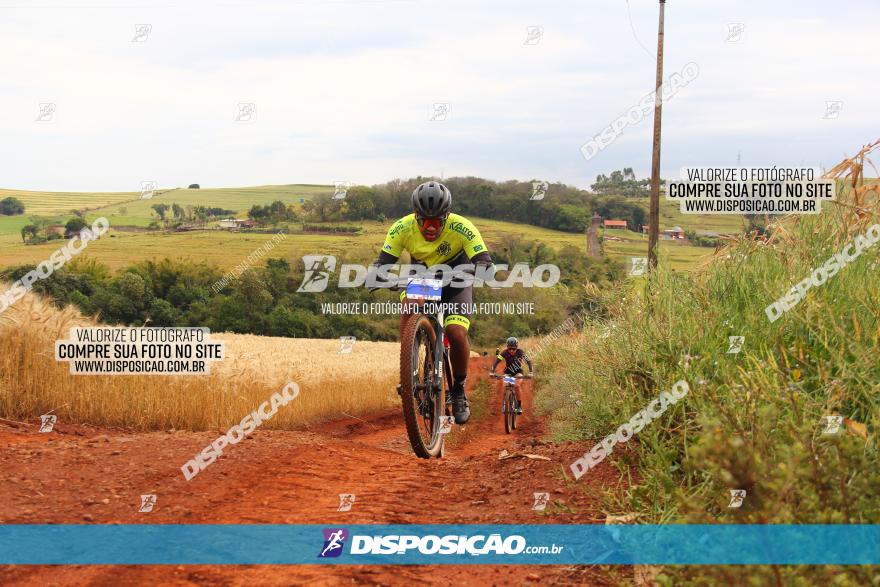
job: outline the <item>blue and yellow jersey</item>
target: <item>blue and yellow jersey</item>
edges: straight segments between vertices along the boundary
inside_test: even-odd
[[[458,256],[461,252],[465,252],[469,260],[481,252],[487,252],[485,244],[479,232],[472,222],[457,214],[449,214],[442,231],[434,241],[428,241],[422,235],[413,213],[395,222],[388,231],[382,250],[389,254],[399,258],[404,250],[410,253],[413,263],[421,263],[429,267],[433,265],[447,264]]]

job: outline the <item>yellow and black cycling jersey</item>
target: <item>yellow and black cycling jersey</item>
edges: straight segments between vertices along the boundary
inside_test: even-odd
[[[398,258],[404,250],[409,252],[413,263],[421,263],[428,267],[441,264],[447,264],[464,252],[469,260],[478,254],[487,252],[485,244],[479,232],[472,222],[462,216],[453,213],[448,215],[442,230],[434,241],[429,241],[424,238],[416,221],[415,214],[410,214],[396,221],[389,230],[382,248],[383,252]]]

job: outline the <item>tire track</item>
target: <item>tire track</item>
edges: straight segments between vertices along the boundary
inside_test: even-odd
[[[609,464],[592,471],[589,484],[577,484],[564,476],[569,464],[589,447],[575,444],[554,445],[544,440],[545,422],[535,414],[530,384],[523,392],[525,413],[513,435],[504,434],[498,385],[491,389],[483,416],[454,432],[443,459],[419,459],[412,454],[399,409],[366,417],[337,420],[302,431],[257,431],[189,482],[180,473],[179,466],[217,436],[217,432],[156,432],[127,434],[84,427],[58,427],[58,434],[38,435],[30,431],[0,428],[0,493],[13,497],[0,501],[0,520],[5,523],[174,523],[325,524],[329,526],[362,523],[395,524],[432,523],[603,523],[599,508],[602,491],[617,480]],[[451,583],[462,585],[557,584],[608,584],[608,577],[597,569],[550,566],[248,566],[180,566],[0,567],[0,583],[16,585],[244,585],[336,584],[399,585]],[[472,359],[470,387],[487,379],[488,359]],[[547,491],[552,503],[544,513],[531,510],[535,491]],[[154,493],[159,497],[153,513],[138,513],[140,494]],[[551,461],[518,458],[498,460],[500,451],[546,455]],[[340,492],[357,495],[351,511],[337,512]]]

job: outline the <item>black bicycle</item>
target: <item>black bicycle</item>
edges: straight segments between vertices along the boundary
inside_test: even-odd
[[[451,405],[447,400],[447,394],[453,383],[449,355],[449,345],[444,333],[444,312],[427,313],[424,308],[424,302],[440,302],[440,280],[413,279],[407,284],[404,305],[405,313],[401,322],[400,383],[397,389],[401,398],[407,433],[415,454],[421,458],[442,457],[445,436],[444,417],[452,418]]]
[[[516,429],[516,420],[517,416],[516,403],[516,394],[515,389],[519,382],[524,376],[520,373],[515,376],[511,376],[507,374],[498,375],[500,374],[491,373],[491,377],[497,379],[502,379],[504,382],[504,391],[502,401],[502,417],[504,421],[505,431],[508,435],[511,431]],[[532,378],[531,374],[526,378]]]

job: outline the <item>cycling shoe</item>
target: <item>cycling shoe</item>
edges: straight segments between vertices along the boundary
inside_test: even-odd
[[[470,415],[469,404],[462,385],[455,385],[451,392],[453,416],[456,424],[461,425],[465,424],[469,419]]]

